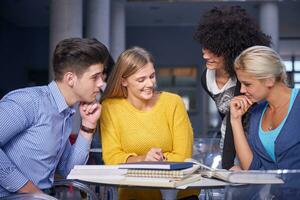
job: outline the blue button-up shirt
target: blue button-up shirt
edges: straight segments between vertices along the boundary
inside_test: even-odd
[[[79,134],[76,142],[72,147],[68,139],[72,129],[72,115],[75,111],[73,108],[68,106],[56,83],[53,81],[47,86],[25,88],[13,91],[6,95],[0,102],[0,193],[0,197],[5,196],[12,192],[16,192],[29,180],[42,189],[51,187],[54,180],[54,174],[57,169],[63,177],[68,174],[75,164],[84,164],[86,163],[91,142]]]

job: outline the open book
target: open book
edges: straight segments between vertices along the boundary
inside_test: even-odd
[[[109,184],[123,185],[136,186],[159,187],[174,188],[190,183],[200,180],[201,176],[200,174],[192,174],[199,168],[193,168],[194,171],[190,171],[187,176],[181,177],[169,177],[159,176],[154,178],[152,177],[148,177],[132,176],[128,175],[128,169],[120,169],[120,165],[77,165],[72,169],[70,173],[67,177],[67,179],[74,179],[91,182]],[[186,171],[182,173],[187,173]]]
[[[232,183],[243,184],[281,184],[285,182],[280,178],[280,176],[276,170],[263,171],[257,170],[232,171],[223,169],[215,169],[207,166],[193,159],[187,159],[188,160],[186,161],[193,162],[197,165],[199,165],[199,172],[202,176],[210,178],[215,178]]]

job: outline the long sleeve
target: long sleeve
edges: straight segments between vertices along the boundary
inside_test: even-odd
[[[109,107],[110,107],[109,103],[103,103],[102,107],[102,111],[100,120],[101,132],[101,136],[103,155],[103,159],[105,164],[116,164],[125,163],[127,160],[129,156],[135,156],[138,154],[134,153],[127,153],[123,148],[121,143],[121,139],[119,134],[119,130],[116,128],[117,124],[115,124],[115,120],[113,120],[111,115],[109,111]]]
[[[30,101],[30,97],[24,95],[15,96],[16,101],[8,96],[1,100],[0,105],[0,116],[1,120],[0,133],[0,156],[1,160],[0,165],[0,185],[7,190],[11,192],[15,192],[21,188],[29,179],[24,175],[22,173],[14,163],[12,163],[10,159],[7,155],[5,150],[7,146],[13,140],[18,141],[18,135],[32,124],[34,120],[34,115],[29,114],[35,112],[35,110],[32,105]]]
[[[257,170],[261,169],[262,165],[261,161],[260,160],[260,156],[259,156],[254,148],[255,148],[254,142],[254,138],[251,136],[249,137],[248,138],[248,143],[252,151],[253,155],[253,157],[251,163],[249,167],[249,170]]]
[[[193,134],[193,132],[189,118],[184,106],[184,105],[181,99],[178,99],[175,109],[171,112],[173,116],[169,116],[172,120],[172,128],[171,128],[173,135],[173,147],[172,151],[168,152],[165,153],[165,155],[169,161],[183,161],[183,160],[192,156]]]
[[[257,170],[261,169],[262,165],[261,159],[259,154],[257,154],[258,146],[256,143],[260,140],[258,135],[260,120],[262,111],[264,108],[266,104],[264,103],[260,104],[258,104],[253,107],[248,111],[249,117],[248,121],[247,122],[248,124],[246,130],[248,143],[252,151],[253,157],[251,163],[249,167],[249,170]],[[265,151],[263,146],[260,146],[263,148],[258,151],[264,150],[262,151]]]
[[[248,135],[248,143],[252,151],[253,157],[251,163],[249,167],[249,170],[257,170],[261,169],[262,165],[261,161],[260,160],[260,155],[257,154],[255,142],[256,134],[258,134],[260,117],[260,112],[257,111],[260,109],[256,108],[252,111],[252,113],[250,119],[248,123],[249,123],[247,131]]]
[[[226,169],[230,169],[233,165],[234,167],[234,161],[236,156],[236,152],[234,144],[234,140],[232,130],[230,119],[230,109],[227,114],[226,125],[226,129],[225,134],[223,151],[222,156],[222,168]],[[240,93],[241,83],[237,80],[236,86],[234,92],[234,96],[236,96],[240,95]]]
[[[68,175],[72,168],[76,165],[82,165],[87,163],[88,158],[91,141],[90,141],[86,139],[80,134],[79,133],[75,143],[76,144],[71,145],[69,141],[70,140],[67,140],[65,149],[61,158],[58,165],[58,169],[61,175],[65,177]]]

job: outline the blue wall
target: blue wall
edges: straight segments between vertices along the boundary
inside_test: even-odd
[[[126,46],[129,47],[137,45],[145,48],[151,52],[154,56],[157,64],[160,66],[166,66],[175,65],[179,66],[200,65],[202,53],[199,45],[193,39],[193,33],[196,29],[193,27],[174,27],[170,27],[127,27],[126,36]]]
[[[9,91],[17,88],[24,87],[29,85],[28,81],[28,69],[33,69],[38,71],[42,70],[47,71],[49,62],[48,55],[49,44],[48,43],[48,28],[39,28],[21,27],[17,27],[11,24],[1,24],[0,39],[0,46],[1,44],[0,53],[1,66],[0,69],[0,97],[1,96]]]

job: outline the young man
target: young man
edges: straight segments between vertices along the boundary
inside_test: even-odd
[[[103,67],[107,60],[108,56],[108,52],[105,46],[95,39],[88,39],[72,38],[61,41],[56,47],[53,58],[53,65],[55,80],[46,86],[33,87],[16,90],[9,93],[0,101],[0,118],[1,122],[0,131],[0,197],[6,196],[12,193],[21,192],[42,192],[44,189],[51,188],[54,180],[54,174],[57,170],[61,175],[66,177],[75,164],[85,164],[87,160],[91,142],[101,110],[100,104],[96,100],[96,95],[98,94],[103,83],[102,77]],[[79,111],[82,119],[81,126],[76,143],[72,147],[68,139],[71,132],[72,126],[72,121],[71,117],[75,111],[72,106],[80,101]]]

